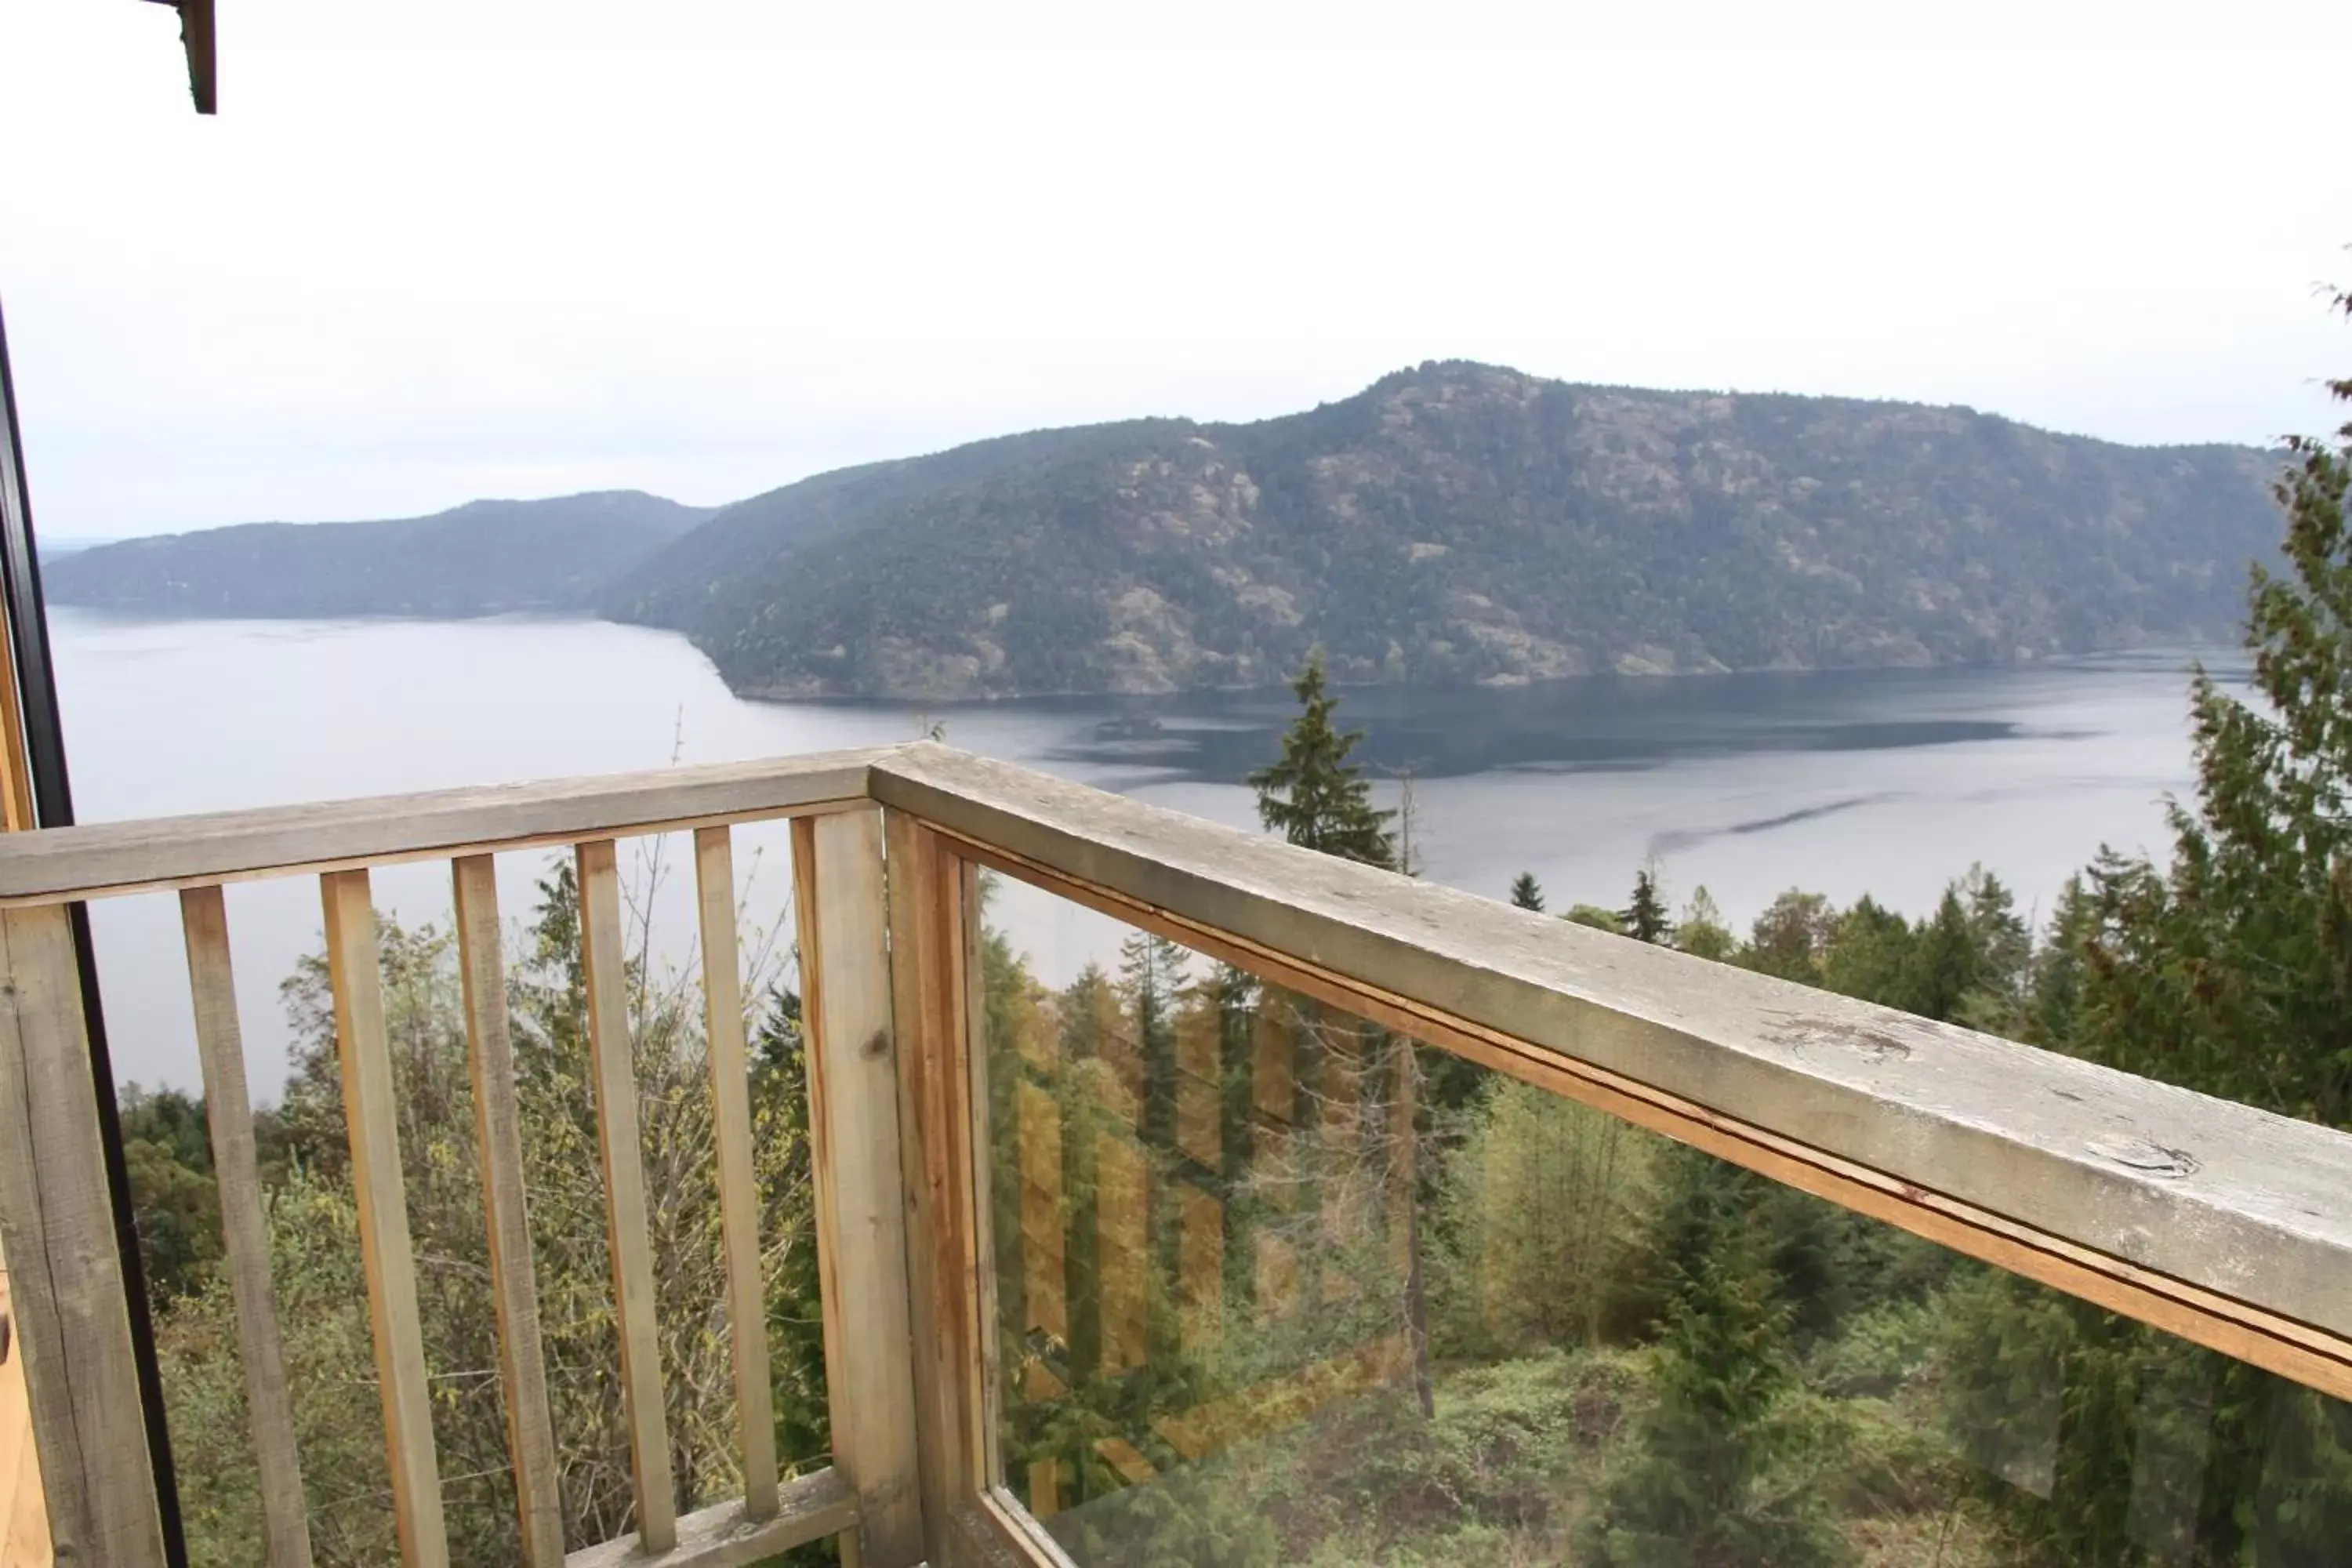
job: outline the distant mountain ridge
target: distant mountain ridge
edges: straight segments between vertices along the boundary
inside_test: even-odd
[[[44,595],[55,603],[186,616],[298,617],[377,615],[460,617],[519,611],[584,611],[623,575],[709,517],[712,511],[635,491],[611,491],[539,500],[478,500],[424,518],[321,524],[262,523],[124,541],[66,553],[44,552]]]
[[[423,520],[305,527],[260,525],[105,546],[46,563],[55,601],[187,615],[481,614],[501,609],[584,610],[685,632],[744,695],[958,699],[1272,685],[1320,645],[1340,681],[1511,682],[1596,671],[1674,672],[2011,660],[2161,641],[2235,637],[2249,559],[2274,556],[2281,528],[2268,489],[2279,454],[2225,445],[2145,448],[2050,433],[1966,409],[1825,397],[1653,391],[1576,384],[1455,361],[1400,372],[1344,401],[1246,425],[1149,419],[1029,433],[825,474],[709,512],[632,492],[463,507]]]
[[[2231,637],[2242,611],[2246,562],[2275,553],[2281,528],[2267,489],[2278,456],[2225,446],[2143,449],[2046,432],[1964,409],[1834,398],[1650,391],[1572,384],[1457,361],[1397,373],[1346,401],[1248,425],[1154,419],[1041,432],[822,476],[726,508],[615,586],[608,614],[685,631],[746,694],[951,698],[1270,685],[1320,645],[1343,681],[1507,682],[1606,670],[1662,672],[2008,660],[2158,640]]]

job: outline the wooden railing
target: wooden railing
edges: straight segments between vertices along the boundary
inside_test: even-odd
[[[1556,922],[923,742],[861,752],[544,785],[63,830],[0,845],[0,1211],[58,1559],[143,1568],[164,1561],[107,1195],[67,905],[121,892],[179,889],[251,1429],[274,1568],[310,1561],[219,885],[297,872],[319,877],[383,1423],[404,1563],[447,1561],[379,984],[370,868],[425,858],[451,863],[510,1462],[528,1563],[745,1564],[825,1535],[846,1534],[863,1565],[1066,1560],[1005,1485],[982,1022],[980,874],[991,870],[1180,942],[1266,981],[2331,1394],[2352,1394],[2352,1138],[2019,1046]],[[637,1531],[627,1539],[562,1553],[490,856],[548,845],[572,847],[579,877],[589,1040]],[[615,838],[692,830],[744,1496],[680,1518],[669,1470],[626,1010]],[[730,827],[792,817],[833,1468],[780,1484],[764,1342]]]
[[[400,1552],[411,1565],[449,1561],[379,964],[370,868],[426,858],[450,863],[503,1398],[524,1561],[540,1568],[646,1561],[685,1565],[750,1563],[824,1536],[852,1531],[874,1564],[919,1560],[908,1348],[877,1310],[907,1300],[894,1186],[878,1191],[868,1150],[896,1143],[888,1062],[860,1055],[875,1030],[888,1028],[880,816],[866,796],[866,755],[738,767],[45,834],[16,840],[1,900],[0,1200],[12,1254],[34,1266],[17,1307],[59,1561],[163,1563],[119,1262],[103,1240],[107,1199],[67,902],[135,889],[178,889],[247,1415],[270,1568],[311,1562],[309,1521],[277,1310],[221,883],[305,872],[319,878],[361,1246]],[[529,1224],[493,856],[503,849],[570,846],[577,867],[590,1049],[636,1530],[629,1539],[565,1555]],[[681,1518],[677,1511],[656,1338],[645,1173],[632,1064],[617,837],[675,830],[693,832],[743,1497]],[[813,1053],[819,1065],[816,1197],[835,1390],[835,1466],[780,1484],[761,1293],[730,824],[797,817]]]

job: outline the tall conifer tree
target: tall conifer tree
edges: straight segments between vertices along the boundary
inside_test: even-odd
[[[1646,865],[1638,871],[1628,908],[1619,914],[1619,926],[1624,934],[1648,943],[1662,945],[1671,943],[1674,928],[1654,869]]]
[[[1302,710],[1285,737],[1279,760],[1249,776],[1264,826],[1281,833],[1292,844],[1383,868],[1395,868],[1395,847],[1388,826],[1396,814],[1374,807],[1361,766],[1348,760],[1363,737],[1360,731],[1340,731],[1332,722],[1339,700],[1328,692],[1323,658],[1318,648],[1292,686]]]

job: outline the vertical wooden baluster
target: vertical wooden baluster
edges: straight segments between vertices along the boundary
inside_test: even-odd
[[[257,1469],[268,1568],[309,1568],[312,1554],[281,1340],[272,1289],[268,1237],[259,1178],[222,889],[211,885],[182,891],[181,907],[211,1146],[246,1392],[248,1429]]]
[[[561,1502],[530,1247],[512,1046],[509,1027],[494,857],[477,854],[452,861],[456,921],[479,1162],[510,1460],[514,1470],[523,1562],[530,1568],[560,1568],[563,1555]]]
[[[860,1568],[909,1568],[927,1557],[916,1429],[898,1077],[879,812],[867,809],[793,821],[793,847],[828,1391],[836,1464],[860,1497],[864,1510],[855,1544]]]
[[[977,1337],[973,1413],[978,1485],[999,1485],[1005,1479],[1000,1445],[1001,1363],[992,1165],[994,1155],[993,1108],[990,1084],[980,868],[974,862],[953,860],[954,878],[940,892],[953,900],[947,936],[953,942],[950,994],[956,1011],[945,1021],[957,1025],[968,1077],[966,1105],[970,1115],[966,1146],[971,1163],[967,1249]]]
[[[971,1079],[961,1021],[961,963],[962,886],[954,860],[929,828],[896,811],[887,811],[893,1006],[898,1027],[902,1157],[908,1198],[908,1261],[922,1487],[933,1563],[949,1561],[958,1549],[953,1520],[976,1491],[989,1484],[980,1328]]]
[[[583,842],[576,847],[588,1021],[600,1145],[607,1198],[608,1239],[620,1348],[621,1374],[641,1546],[649,1554],[669,1551],[676,1543],[676,1508],[658,1349],[649,1227],[628,1006],[628,981],[614,843],[610,839]]]
[[[712,1092],[736,1393],[742,1436],[746,1511],[753,1519],[771,1518],[778,1510],[778,1469],[761,1259],[759,1194],[755,1179],[730,832],[722,826],[697,830],[695,840],[709,1065]]]
[[[373,1335],[384,1416],[394,1511],[403,1560],[411,1568],[446,1568],[448,1551],[430,1417],[430,1394],[422,1339],[398,1137],[397,1114],[382,996],[376,923],[366,869],[324,873],[320,879],[338,1049]]]
[[[65,906],[0,912],[0,1226],[5,1228],[16,1354],[23,1358],[51,1539],[59,1560],[117,1568],[163,1568],[163,1548],[101,1146],[75,949]]]

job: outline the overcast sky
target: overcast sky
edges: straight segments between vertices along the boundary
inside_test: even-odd
[[[790,0],[220,0],[221,116],[190,111],[172,12],[137,0],[0,0],[0,271],[39,525],[48,536],[113,536],[246,521],[408,515],[472,499],[633,486],[701,503],[734,500],[824,468],[1032,426],[1150,414],[1251,419],[1344,396],[1400,364],[1458,355],[1575,380],[1931,399],[2129,441],[2262,440],[2326,421],[2317,377],[2352,369],[2352,333],[2326,321],[2314,286],[2352,273],[2346,32],[2332,5],[1683,5],[1282,4],[1277,0],[898,5]]]

